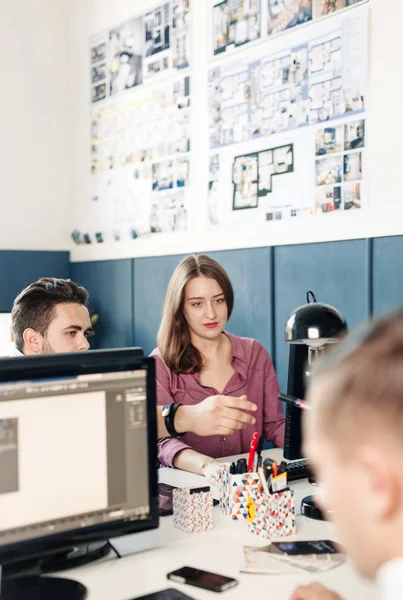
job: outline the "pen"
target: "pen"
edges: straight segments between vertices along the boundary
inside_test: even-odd
[[[258,469],[258,472],[262,486],[263,490],[266,495],[269,495],[270,493],[267,481],[262,467]]]
[[[259,457],[260,459],[263,448],[264,440],[264,436],[262,433],[259,437],[259,438],[256,451],[257,453],[258,459]]]
[[[269,458],[265,458],[263,462],[263,468],[266,480],[267,482],[271,476],[271,472],[272,472],[271,468],[273,461],[273,460]]]
[[[247,470],[250,471],[252,470],[254,462],[254,458],[256,451],[259,439],[259,433],[255,432],[252,437],[252,440],[250,446],[248,459],[247,466]]]
[[[278,395],[279,400],[283,401],[294,406],[299,408],[304,409],[310,410],[312,408],[306,402],[298,398],[284,394],[280,393]]]
[[[256,448],[255,458],[256,456],[256,463],[253,469],[256,473],[260,465],[261,467],[262,465],[262,460],[261,453],[263,449],[264,440],[264,436],[261,434],[259,437]]]

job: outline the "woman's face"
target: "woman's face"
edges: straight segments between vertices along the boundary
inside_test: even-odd
[[[196,337],[211,340],[219,337],[224,329],[228,319],[228,309],[224,294],[222,289],[216,280],[205,276],[200,276],[192,279],[188,282],[185,288],[184,309],[184,316],[189,327],[192,338]]]

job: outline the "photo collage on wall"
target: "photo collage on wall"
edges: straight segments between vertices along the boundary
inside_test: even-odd
[[[367,1],[368,0],[214,0],[212,7],[212,43],[213,55],[217,56],[227,51],[233,50],[260,39],[264,39],[299,26],[328,16],[339,11]],[[267,25],[263,24],[263,17],[267,17]]]
[[[366,166],[368,55],[368,0],[208,0],[205,13],[210,15],[210,60],[207,74],[209,143],[208,220],[212,225],[240,227],[276,220],[368,208]],[[161,232],[186,231],[192,221],[189,217],[191,154],[199,149],[193,147],[191,136],[191,94],[193,90],[191,68],[191,0],[156,0],[155,7],[90,38],[91,138],[91,199],[87,204],[85,234],[74,234],[78,243],[128,239]]]
[[[316,130],[316,213],[329,212],[337,210],[361,209],[361,184],[363,176],[363,150],[365,146],[365,119],[353,119],[343,124],[321,128]]]
[[[95,102],[114,96],[137,86],[162,73],[166,74],[190,67],[190,0],[170,0],[149,12],[129,20],[119,26],[92,38],[91,43],[91,80],[92,86],[91,101]]]
[[[242,221],[255,222],[305,216],[342,210],[358,209],[365,206],[365,118],[368,70],[368,8],[365,2],[342,2],[269,0],[272,33],[289,28],[294,32],[277,39],[274,52],[270,53],[270,41],[255,46],[239,60],[224,56],[219,60],[215,59],[209,70],[209,114],[210,164],[208,208],[210,224],[233,225],[242,220],[233,214],[240,209],[258,209],[243,211]],[[232,169],[232,204],[218,200],[228,194],[230,169]],[[261,184],[262,172],[266,172],[265,180],[270,182],[266,198],[262,193]],[[296,24],[312,20],[311,27],[297,30]],[[342,11],[352,5],[358,5],[353,10]],[[286,179],[275,176],[287,173]]]
[[[80,235],[76,230],[73,237],[77,243],[86,243],[133,238],[152,233],[187,229],[187,191],[189,180],[191,142],[190,138],[191,80],[188,72],[190,65],[190,0],[170,0],[162,3],[153,10],[137,16],[91,39],[91,76],[92,92],[91,123],[91,201],[86,212],[88,233]]]
[[[350,20],[350,26],[344,24],[337,30],[272,55],[265,55],[253,61],[238,61],[211,67],[209,74],[209,109],[210,148],[217,148],[230,144],[243,142],[324,121],[363,111],[365,107],[366,79],[365,75],[367,55],[365,23],[362,27]],[[343,52],[349,49],[354,44],[355,53],[349,63],[343,60]]]
[[[214,54],[218,55],[230,49],[237,48],[260,38],[261,19],[260,0],[223,0],[214,4],[213,11],[213,22]]]

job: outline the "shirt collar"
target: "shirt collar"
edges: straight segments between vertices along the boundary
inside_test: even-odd
[[[232,347],[232,358],[238,360],[234,363],[233,361],[233,367],[239,377],[229,383],[226,388],[226,394],[233,393],[243,385],[247,378],[247,363],[248,361],[242,343],[241,338],[226,331],[224,331],[225,335],[230,339]],[[200,385],[200,377],[199,373],[195,373],[191,375]]]
[[[402,598],[403,580],[403,557],[394,559],[382,565],[377,574],[376,579],[381,600],[398,600]]]
[[[240,360],[244,362],[247,362],[247,357],[246,357],[242,342],[240,337],[234,335],[226,331],[223,332],[229,337],[232,345],[232,357]]]

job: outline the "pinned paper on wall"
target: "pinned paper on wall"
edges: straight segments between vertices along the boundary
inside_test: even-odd
[[[368,69],[368,15],[367,0],[210,0],[206,10],[211,10],[212,49],[207,81],[208,93],[210,168],[204,196],[207,220],[211,225],[223,227],[252,227],[257,223],[367,208],[366,143],[366,116]],[[154,9],[131,18],[91,38],[90,48],[91,128],[91,166],[90,199],[81,209],[73,239],[84,243],[132,238],[160,232],[186,231],[193,225],[191,197],[191,151],[199,152],[200,138],[192,139],[191,108],[191,0],[162,0]]]
[[[88,214],[88,223],[97,224],[96,231],[106,231],[106,239],[123,239],[157,232],[183,230],[187,229],[187,199],[190,182],[190,112],[191,108],[190,93],[190,76],[175,78],[145,89],[139,88],[130,97],[126,95],[117,101],[92,110],[91,181],[93,195],[101,199],[90,207],[92,214]],[[169,216],[164,220],[161,216],[161,211],[166,210]],[[176,191],[168,197],[164,193],[168,191]],[[172,214],[176,215],[172,221]]]
[[[245,2],[242,0],[221,0],[215,2],[212,9],[213,27],[213,49],[214,55],[218,55],[229,50],[237,48],[260,38],[261,22],[261,9],[260,0],[249,0]]]
[[[136,15],[124,22],[92,37],[90,41],[91,77],[91,177],[90,181],[91,197],[80,211],[80,221],[76,226],[73,238],[77,243],[98,243],[111,240],[118,241],[158,232],[187,230],[191,140],[190,129],[191,109],[190,42],[191,8],[190,0],[166,0],[144,14]]]
[[[157,76],[169,75],[176,71],[188,68],[191,64],[190,49],[190,0],[168,0],[151,11],[134,17],[119,25],[92,37],[90,41],[91,66],[92,102],[97,102],[127,91]]]
[[[211,4],[210,12],[211,22],[211,38],[212,56],[217,57],[244,47],[253,42],[270,39],[278,34],[291,31],[311,22],[316,22],[321,19],[349,8],[370,1],[368,0],[210,0]]]
[[[332,18],[315,21],[307,28],[294,28],[292,34],[277,39],[274,45],[270,42],[262,43],[249,51],[242,60],[235,61],[228,57],[214,63],[209,72],[209,136],[211,153],[208,192],[208,221],[214,225],[240,227],[271,221],[367,207],[365,123],[368,65],[368,11],[366,6],[343,13],[341,3],[335,3],[335,14]],[[288,9],[302,7],[303,2],[288,2]]]

